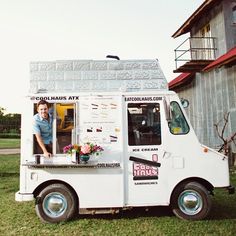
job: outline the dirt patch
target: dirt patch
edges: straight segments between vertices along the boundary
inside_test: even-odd
[[[20,149],[18,148],[14,148],[16,149],[0,149],[0,154],[19,154],[20,153]]]

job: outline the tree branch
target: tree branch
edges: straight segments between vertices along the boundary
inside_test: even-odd
[[[224,138],[224,134],[228,123],[229,121],[229,116],[230,112],[228,112],[224,114],[224,119],[223,117],[224,122],[221,132],[220,131],[219,125],[222,120],[215,124],[213,125],[215,126],[218,137],[223,141],[223,143],[220,147],[219,151],[220,153],[223,149],[226,155],[228,153],[229,145],[232,141],[236,146],[236,132],[231,135],[230,137],[226,138]]]
[[[221,134],[223,138],[223,135],[225,131],[226,127],[228,123],[229,114],[231,113],[227,112],[228,113],[224,114],[224,121],[225,121],[223,126]]]

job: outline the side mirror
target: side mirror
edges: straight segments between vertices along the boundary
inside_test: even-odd
[[[170,103],[168,98],[164,97],[163,104],[164,104],[164,108],[166,117],[166,119],[168,122],[171,121],[172,116],[171,118],[171,116]]]
[[[181,103],[183,107],[183,108],[187,108],[189,105],[189,101],[187,99],[181,98]]]

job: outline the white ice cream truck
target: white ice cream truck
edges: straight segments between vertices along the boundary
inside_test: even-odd
[[[230,184],[228,162],[227,157],[204,145],[199,142],[187,117],[182,104],[176,93],[168,90],[167,82],[160,68],[158,60],[107,60],[101,61],[83,60],[35,62],[30,63],[31,74],[29,95],[25,99],[24,110],[22,116],[20,179],[20,188],[16,195],[16,201],[28,201],[35,200],[37,214],[42,221],[53,223],[70,220],[78,214],[114,213],[136,207],[170,206],[176,216],[183,219],[198,220],[207,217],[211,208],[211,195],[215,188],[227,188],[231,194],[235,190]],[[41,156],[41,162],[36,164],[34,150],[35,142],[32,132],[32,118],[35,113],[36,104],[40,100],[46,100],[50,103],[53,116],[53,157],[48,159]],[[92,155],[87,163],[73,161],[74,154],[68,155],[63,152],[63,148],[70,144],[84,145],[88,142],[99,145],[105,150],[98,156]]]

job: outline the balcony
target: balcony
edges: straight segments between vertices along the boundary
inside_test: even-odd
[[[215,44],[216,38],[210,37],[191,37],[189,38],[188,38],[180,45],[175,49],[175,61],[176,69],[173,71],[176,73],[192,73],[199,72],[205,67],[213,61],[215,60],[216,56],[215,54],[216,50]]]

